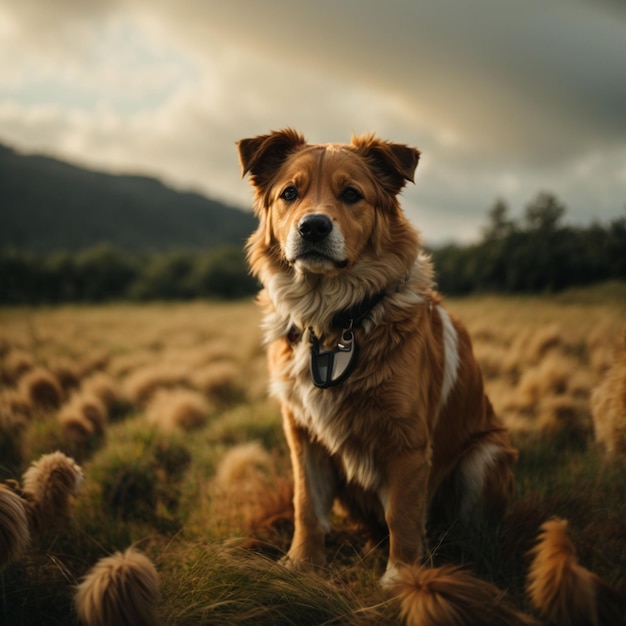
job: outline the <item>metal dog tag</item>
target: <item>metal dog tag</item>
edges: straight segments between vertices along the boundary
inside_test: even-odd
[[[310,328],[311,349],[310,354],[310,370],[314,385],[320,388],[326,388],[344,381],[352,371],[356,363],[356,346],[354,340],[354,334],[351,329],[347,329],[342,332],[340,341],[336,347],[329,350],[320,348],[320,341]]]

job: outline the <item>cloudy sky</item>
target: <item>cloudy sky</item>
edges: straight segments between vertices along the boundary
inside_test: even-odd
[[[291,125],[313,142],[349,141],[351,133],[375,132],[383,138],[414,145],[423,152],[415,183],[403,193],[405,210],[429,242],[478,238],[489,208],[499,197],[507,201],[513,215],[521,215],[525,205],[543,190],[555,193],[568,207],[567,220],[580,223],[626,215],[626,11],[621,0],[319,0],[0,0],[0,142],[26,152],[43,152],[101,169],[156,175],[177,187],[194,189],[241,206],[250,206],[251,193],[240,177],[234,141]]]

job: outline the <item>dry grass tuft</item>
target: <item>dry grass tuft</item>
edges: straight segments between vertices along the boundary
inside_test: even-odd
[[[56,377],[51,371],[38,367],[29,371],[20,379],[18,387],[19,391],[34,409],[46,410],[58,408],[61,404],[64,395],[61,385]]]
[[[63,406],[57,418],[61,424],[66,426],[83,422],[91,424],[92,428],[88,428],[93,434],[101,436],[104,432],[107,424],[108,416],[108,411],[106,406],[102,400],[92,393],[81,390],[73,395],[68,403]]]
[[[569,379],[576,366],[572,361],[561,355],[553,353],[539,362],[538,366],[525,371],[518,385],[518,390],[523,406],[535,406],[540,399],[548,396],[561,395],[567,391]]]
[[[468,572],[457,567],[447,565],[438,568],[414,567],[405,566],[400,568],[389,586],[390,592],[400,600],[402,617],[406,626],[467,626],[480,624],[482,626],[517,626],[537,624],[533,619],[517,611],[508,596],[495,586],[483,580],[477,579]]]
[[[526,366],[517,385],[507,386],[506,380],[500,379],[488,383],[488,391],[497,409],[512,432],[522,433],[535,432],[552,435],[567,431],[577,436],[582,442],[592,430],[588,404],[590,374],[573,357],[565,355],[557,349],[550,349],[538,363]]]
[[[27,420],[22,414],[13,412],[10,408],[2,403],[0,398],[0,453],[1,465],[5,467],[19,465],[22,459],[22,434],[27,425]]]
[[[15,389],[8,389],[0,393],[0,406],[7,412],[17,416],[18,415],[24,418],[30,418],[32,411],[32,405],[24,395]]]
[[[585,336],[585,344],[589,363],[594,373],[599,376],[605,375],[611,365],[615,346],[615,338],[619,335],[620,327],[614,328],[609,324],[609,320],[605,318],[603,321],[598,320]]]
[[[474,346],[474,353],[483,374],[486,379],[494,379],[507,374],[504,365],[507,359],[507,349],[500,345],[488,343],[481,343],[477,342]]]
[[[34,504],[31,521],[35,529],[39,530],[49,526],[58,517],[68,515],[70,507],[71,499],[77,496],[84,478],[81,468],[77,465],[73,459],[58,451],[42,456],[29,467],[23,476],[23,490],[25,494]]]
[[[210,364],[195,372],[192,378],[193,385],[211,399],[221,403],[230,403],[243,397],[243,391],[238,383],[239,367],[231,362],[222,361]]]
[[[81,390],[98,398],[106,407],[110,417],[116,416],[124,412],[127,407],[128,401],[123,394],[119,385],[111,376],[104,372],[99,372],[82,381]]]
[[[591,400],[591,404],[596,441],[604,447],[608,456],[626,458],[626,327],[622,332],[621,340],[615,351],[613,362],[601,383],[594,389]]]
[[[111,358],[110,353],[100,350],[98,351],[89,351],[88,355],[79,366],[80,379],[88,377],[96,372],[106,370],[110,362]]]
[[[77,588],[75,599],[75,605],[80,620],[88,626],[157,626],[160,622],[159,608],[160,596],[160,586],[158,573],[152,562],[144,555],[131,546],[124,552],[117,552],[110,556],[102,558],[89,572]]]
[[[542,617],[551,623],[576,625],[591,624],[619,624],[623,616],[624,602],[619,593],[605,583],[596,575],[580,565],[577,560],[576,551],[567,531],[567,521],[560,519],[552,519],[542,525],[538,542],[530,553],[533,558],[527,580],[527,592],[534,607]]]
[[[222,519],[227,527],[240,526],[244,533],[249,533],[267,540],[276,539],[276,533],[286,522],[291,523],[293,516],[293,489],[291,481],[280,474],[276,466],[276,460],[257,442],[250,442],[232,448],[225,454],[217,468],[213,483],[216,505],[215,516]]]
[[[225,339],[221,339],[214,339],[209,343],[197,349],[195,362],[199,365],[208,364],[221,361],[232,361],[234,356],[233,351],[233,342]]]
[[[230,448],[218,465],[214,479],[214,483],[219,489],[228,490],[239,488],[247,483],[256,483],[260,474],[266,476],[272,466],[272,457],[258,442],[254,441]]]
[[[136,350],[131,352],[126,352],[112,357],[107,370],[111,375],[117,378],[122,378],[127,376],[133,372],[146,367],[154,362],[154,353],[142,350]]]
[[[82,445],[95,438],[98,434],[93,423],[84,417],[80,412],[68,411],[64,409],[58,414],[57,419],[63,430],[63,435],[71,443],[75,445]]]
[[[26,551],[30,540],[28,522],[24,502],[20,496],[4,484],[0,484],[0,568],[17,559]]]
[[[16,385],[20,378],[26,373],[35,367],[35,362],[32,356],[27,352],[20,350],[12,350],[0,361],[0,382],[9,385]]]
[[[579,440],[584,441],[591,431],[591,426],[586,409],[586,403],[582,403],[571,396],[548,397],[540,401],[535,424],[535,429],[546,435],[554,436],[566,431],[573,435],[578,435]]]
[[[79,368],[75,363],[68,359],[62,359],[60,358],[48,364],[48,368],[56,377],[63,390],[67,393],[76,388],[80,385],[80,381],[81,373]]]
[[[174,367],[159,364],[142,368],[130,374],[125,381],[125,390],[130,400],[135,404],[143,407],[147,405],[151,398],[158,389],[169,388],[184,386],[191,386],[188,369],[180,366]]]
[[[529,340],[523,348],[523,352],[525,360],[530,363],[537,363],[543,359],[550,351],[563,345],[562,332],[558,324],[552,324],[542,328],[534,329],[530,336]]]
[[[206,422],[211,412],[211,408],[206,398],[196,391],[182,388],[176,389],[160,389],[154,394],[147,407],[146,414],[148,421],[152,424],[166,431],[170,431],[177,428],[187,431],[203,426]]]

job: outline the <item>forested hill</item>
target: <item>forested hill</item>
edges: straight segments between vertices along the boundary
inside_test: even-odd
[[[167,187],[156,179],[140,176],[119,176],[88,170],[48,157],[22,155],[0,144],[0,250],[9,248],[27,252],[46,253],[60,250],[75,251],[106,243],[125,251],[165,251],[179,248],[203,250],[226,245],[242,245],[255,226],[256,221],[252,214],[225,205],[195,193],[183,193]]]

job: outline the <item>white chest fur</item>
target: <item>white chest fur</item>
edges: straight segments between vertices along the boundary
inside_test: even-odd
[[[310,371],[310,347],[307,341],[302,340],[293,346],[293,357],[287,362],[283,371],[275,373],[271,386],[272,395],[289,406],[297,422],[311,433],[330,453],[341,461],[347,480],[357,483],[367,489],[375,489],[379,486],[380,478],[376,470],[372,452],[363,447],[356,448],[346,446],[346,441],[350,435],[350,424],[346,423],[342,404],[345,400],[346,392],[341,386],[325,389],[320,389],[313,384]]]

